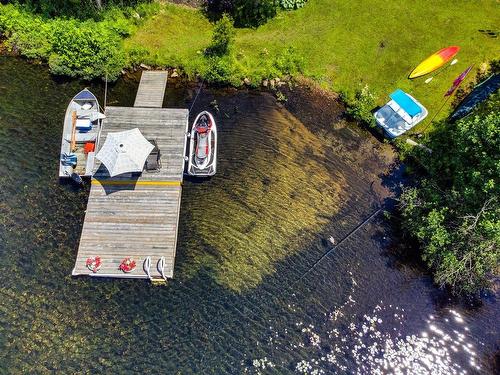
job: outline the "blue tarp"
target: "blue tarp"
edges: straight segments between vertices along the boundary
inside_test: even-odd
[[[400,89],[398,89],[389,95],[391,99],[395,101],[400,107],[412,117],[416,116],[422,112],[422,110],[419,105],[416,104],[415,101]]]
[[[95,97],[91,92],[86,89],[84,89],[73,98],[76,100],[94,100],[95,98]]]

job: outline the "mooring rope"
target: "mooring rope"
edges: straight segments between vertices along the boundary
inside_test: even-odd
[[[332,252],[342,245],[342,243],[348,239],[367,223],[380,212],[383,208],[379,207],[377,210],[372,213],[369,217],[359,224],[352,230],[336,245],[331,248],[320,257],[313,265],[309,267],[309,269],[302,274],[300,278],[296,280],[296,282],[300,281],[306,276],[325,258]]]
[[[197,92],[193,101],[189,109],[189,111],[190,113],[203,87],[204,82],[204,78],[201,82]]]

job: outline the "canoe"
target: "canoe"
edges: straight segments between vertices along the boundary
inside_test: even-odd
[[[96,97],[88,89],[84,89],[72,98],[67,108],[64,121],[59,164],[59,177],[62,178],[70,177],[75,180],[80,180],[77,176],[91,176],[94,163],[94,154],[100,133],[101,126],[101,122],[104,116],[100,111],[100,107]]]
[[[455,46],[451,46],[442,49],[433,54],[426,59],[421,62],[409,75],[409,79],[413,79],[430,73],[441,67],[453,58],[457,54],[461,47]]]
[[[500,89],[500,74],[495,74],[497,75],[492,75],[484,81],[477,85],[462,101],[455,109],[450,118],[451,121],[455,121],[460,119],[464,117],[470,113],[476,106],[488,98],[491,94]]]

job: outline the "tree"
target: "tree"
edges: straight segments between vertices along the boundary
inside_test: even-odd
[[[114,5],[119,6],[130,6],[138,4],[140,2],[145,2],[150,0],[73,0],[16,0],[14,1],[2,0],[2,2],[6,2],[26,4],[31,10],[49,17],[60,16],[64,16],[84,18],[92,17],[96,18],[101,10],[106,6],[110,6]]]
[[[430,135],[429,146],[433,151],[432,155],[417,149],[414,153],[426,170],[427,174],[418,187],[407,188],[402,195],[400,207],[403,219],[403,226],[411,236],[417,239],[421,246],[423,259],[433,271],[435,280],[441,286],[449,286],[454,293],[461,294],[475,293],[487,285],[488,274],[498,272],[500,256],[500,113],[500,95],[497,94],[475,115],[453,124],[444,122],[436,132]]]
[[[235,31],[233,25],[232,19],[228,15],[224,14],[220,20],[216,22],[213,32],[212,39],[210,46],[206,50],[207,55],[217,56],[221,56],[229,54],[230,47],[235,37]]]
[[[204,7],[205,11],[211,20],[217,20],[221,18],[223,14],[229,14],[234,20],[235,25],[238,27],[257,27],[276,15],[278,4],[276,0],[205,0]]]

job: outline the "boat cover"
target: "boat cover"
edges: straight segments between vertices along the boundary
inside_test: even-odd
[[[90,91],[86,90],[82,90],[81,92],[77,94],[74,98],[74,100],[95,100],[95,97]]]
[[[395,101],[402,109],[412,117],[413,117],[423,112],[419,105],[411,98],[405,93],[400,89],[398,89],[389,95],[391,99]]]

